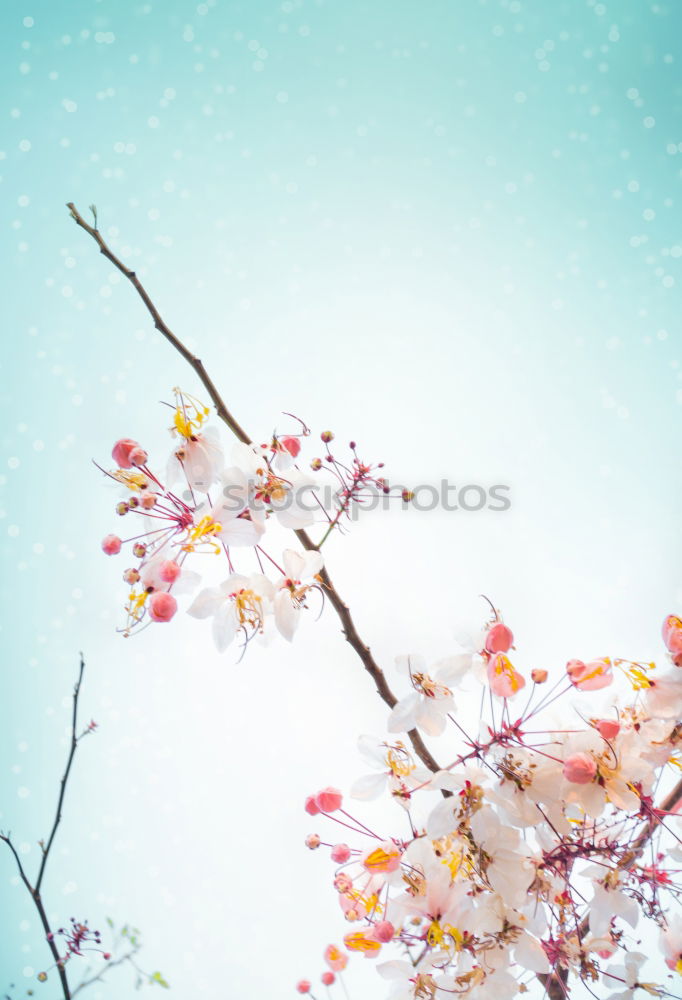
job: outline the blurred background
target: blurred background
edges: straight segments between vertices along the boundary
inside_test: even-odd
[[[295,642],[217,655],[206,624],[183,616],[127,641],[115,633],[126,591],[120,562],[101,555],[100,537],[119,528],[113,491],[90,462],[107,464],[114,439],[135,436],[163,470],[170,444],[164,407],[174,385],[202,395],[191,371],[154,330],[138,298],[70,219],[64,202],[97,206],[102,233],[142,277],[170,326],[201,356],[240,422],[263,441],[294,411],[318,433],[329,428],[402,484],[509,485],[510,511],[374,511],[326,546],[328,567],[389,678],[396,653],[448,654],[458,624],[484,618],[483,592],[502,608],[517,637],[517,667],[561,669],[567,658],[612,655],[662,659],[659,621],[680,606],[679,467],[682,106],[682,8],[677,2],[500,0],[247,0],[153,0],[9,0],[2,8],[1,230],[3,235],[2,616],[4,666],[0,704],[0,828],[10,830],[31,875],[52,819],[67,746],[70,700],[80,649],[87,659],[81,711],[100,725],[79,751],[43,896],[57,927],[72,916],[106,932],[106,918],[142,929],[141,968],[162,972],[179,998],[289,997],[301,975],[318,982],[323,948],[348,930],[335,901],[329,859],[302,846],[314,825],[300,808],[305,795],[328,783],[344,788],[367,769],[355,751],[358,733],[384,734],[386,711],[341,636],[331,609],[305,623]],[[0,852],[0,992],[58,999],[56,976],[35,984],[50,959],[34,912],[7,850]],[[353,1000],[384,995],[370,962],[355,958],[345,977]],[[104,1000],[134,995],[133,971],[120,968],[85,995]]]

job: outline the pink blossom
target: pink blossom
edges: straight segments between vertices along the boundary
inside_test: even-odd
[[[372,874],[379,873],[385,874],[395,871],[400,865],[402,856],[402,852],[393,841],[388,840],[379,843],[378,846],[372,848],[362,857],[362,863],[365,869]]]
[[[487,672],[488,679],[492,692],[499,697],[508,698],[512,697],[524,687],[526,682],[522,675],[517,672],[506,655],[502,653],[496,653],[489,662]]]
[[[124,438],[118,440],[114,445],[112,451],[112,458],[121,469],[130,469],[133,465],[131,458],[131,453],[142,450],[138,442],[131,439]]]
[[[315,803],[320,812],[330,813],[340,809],[343,801],[341,791],[332,787],[327,787],[315,795]]]
[[[104,553],[108,555],[114,555],[120,552],[122,543],[120,538],[113,534],[108,534],[102,541],[101,546]]]
[[[586,663],[576,659],[569,660],[565,668],[572,684],[581,691],[589,691],[598,690],[611,684],[613,680],[612,665],[610,658],[603,658]]]
[[[501,622],[497,622],[488,630],[485,640],[485,650],[491,654],[508,652],[513,643],[513,633],[508,627]]]
[[[672,615],[668,615],[663,624],[662,630],[664,642],[676,666],[682,667],[682,621],[678,616]]]
[[[151,595],[149,606],[149,612],[150,616],[153,621],[162,623],[169,622],[173,617],[177,610],[177,601],[170,593],[164,592],[157,592]]]
[[[351,852],[349,847],[344,842],[334,845],[331,851],[331,857],[334,862],[341,864],[345,863],[349,859]]]
[[[338,972],[342,971],[346,968],[349,958],[334,945],[330,944],[326,948],[323,956],[325,961],[333,971]]]
[[[570,782],[577,784],[588,784],[593,780],[597,771],[595,760],[588,754],[583,752],[577,752],[566,759],[563,766],[563,773],[565,778]]]

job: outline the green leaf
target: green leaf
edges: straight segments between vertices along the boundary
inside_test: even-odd
[[[158,971],[150,976],[150,982],[158,984],[164,988],[169,989],[170,987],[163,977],[161,973]]]

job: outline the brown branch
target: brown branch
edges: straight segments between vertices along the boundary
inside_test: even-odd
[[[85,664],[81,653],[78,677],[74,688],[73,701],[70,750],[62,779],[55,817],[47,844],[42,846],[42,859],[35,887],[29,880],[9,834],[0,834],[0,840],[7,844],[15,859],[20,877],[33,901],[38,913],[46,935],[46,939],[57,968],[65,1000],[71,1000],[72,997],[64,965],[58,951],[42,900],[40,889],[45,872],[47,862],[61,819],[66,788],[79,738],[77,732],[77,718],[78,702]]]
[[[190,351],[168,327],[135,272],[129,269],[110,249],[97,227],[97,217],[93,210],[94,226],[89,225],[80,214],[73,203],[68,203],[67,207],[74,221],[94,239],[103,255],[131,282],[150,314],[156,328],[190,365],[207,391],[219,417],[242,443],[250,444],[251,440],[231,413],[206,370],[201,360]],[[374,680],[378,694],[391,709],[397,701],[381,669],[358,633],[348,606],[338,592],[327,571],[323,569],[321,574],[326,593],[341,623],[343,634],[360,659],[365,669]],[[440,771],[440,766],[426,746],[418,731],[414,728],[408,734],[416,754],[431,772]],[[317,551],[319,547],[304,530],[298,530],[294,533],[307,551]]]
[[[77,725],[78,702],[85,664],[81,653],[79,668],[79,674],[74,688],[73,701],[70,750],[65,770],[60,783],[60,791],[55,818],[47,844],[43,849],[42,859],[35,887],[35,891],[39,894],[49,854],[62,817],[62,810],[66,788],[78,742]]]

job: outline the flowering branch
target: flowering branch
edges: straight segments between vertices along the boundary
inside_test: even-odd
[[[68,203],[67,207],[73,219],[99,246],[100,251],[133,286],[144,303],[157,329],[193,369],[210,396],[218,416],[242,443],[250,445],[251,439],[231,413],[200,359],[189,350],[167,325],[135,272],[127,267],[111,250],[97,227],[97,216],[93,206],[94,226],[89,225],[78,211],[74,203]],[[326,593],[341,623],[343,635],[356,653],[375,683],[378,694],[389,707],[393,708],[398,700],[392,691],[383,672],[372,655],[369,647],[361,638],[354,623],[348,606],[338,592],[326,569],[322,568],[319,574]],[[441,768],[415,728],[408,734],[415,751],[426,767],[434,773]],[[304,528],[294,531],[303,548],[309,552],[319,551],[319,547]]]

